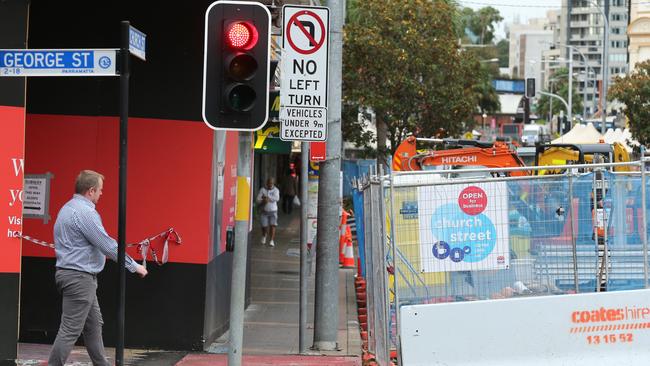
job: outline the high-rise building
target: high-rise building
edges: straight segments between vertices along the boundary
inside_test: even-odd
[[[628,47],[629,55],[629,71],[632,71],[637,63],[648,60],[650,59],[650,36],[647,35],[650,33],[650,2],[631,2],[630,22],[628,29],[629,43]]]
[[[603,61],[603,37],[605,29],[604,14],[609,21],[609,34],[607,54],[609,65],[608,64],[609,85],[614,76],[627,72],[628,68],[627,37],[627,27],[629,20],[629,10],[630,0],[562,0],[560,35],[559,43],[574,46],[579,52],[573,52],[573,64],[574,82],[578,83],[579,95],[584,95],[586,87],[587,105],[587,117],[597,111],[598,102],[602,80],[601,70]],[[562,59],[568,59],[570,51],[567,47],[558,45]],[[586,66],[581,53],[587,61]],[[613,109],[609,105],[607,110]]]
[[[539,82],[542,78],[543,66],[541,62],[542,58],[542,52],[549,49],[553,39],[553,31],[547,30],[548,22],[546,18],[530,19],[527,24],[510,24],[509,29],[509,70],[511,77],[517,79],[534,78],[538,81],[535,88],[539,90],[541,86]]]

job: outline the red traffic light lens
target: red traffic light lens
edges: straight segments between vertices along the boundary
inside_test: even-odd
[[[256,29],[252,24],[245,22],[233,22],[227,26],[225,34],[225,41],[231,48],[235,49],[248,50],[255,46],[258,40],[258,33]]]

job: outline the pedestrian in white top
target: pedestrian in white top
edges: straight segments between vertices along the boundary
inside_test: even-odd
[[[265,186],[261,188],[257,196],[256,201],[261,207],[260,213],[261,217],[260,219],[262,228],[262,235],[261,243],[266,245],[267,235],[267,230],[269,235],[269,246],[274,247],[275,245],[274,240],[277,223],[278,213],[277,215],[278,208],[277,203],[280,199],[280,194],[278,188],[274,186],[274,178],[268,178]]]

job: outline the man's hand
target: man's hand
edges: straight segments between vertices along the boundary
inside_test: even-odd
[[[139,264],[136,264],[136,271],[135,273],[139,275],[142,278],[144,278],[148,273],[147,269],[143,266]]]

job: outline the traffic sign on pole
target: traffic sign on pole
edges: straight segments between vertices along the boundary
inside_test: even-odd
[[[328,78],[329,14],[329,9],[324,7],[304,7],[285,5],[283,9],[283,42],[281,84],[280,93],[280,113],[281,131],[280,136],[281,140],[298,141],[325,141],[327,137],[327,100]]]
[[[26,49],[5,49],[0,51],[0,76],[18,77],[33,76],[117,76],[116,67],[117,49],[111,49]]]

